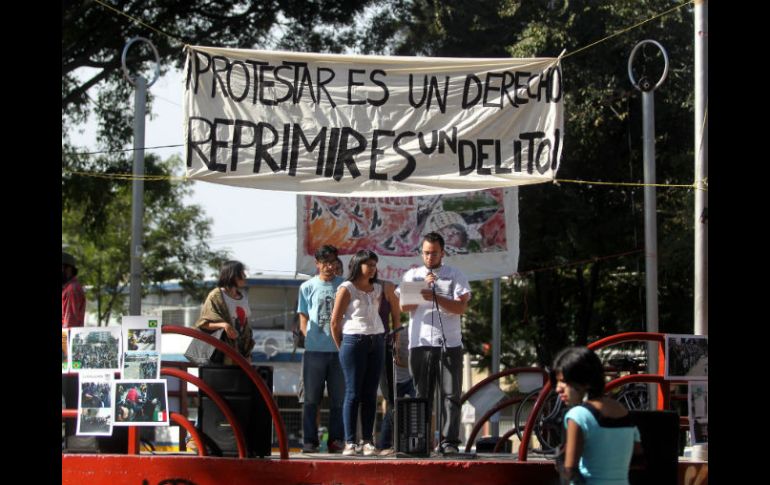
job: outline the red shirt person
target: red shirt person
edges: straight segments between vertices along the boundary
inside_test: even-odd
[[[76,276],[78,272],[75,259],[72,255],[62,252],[62,328],[80,327],[84,326],[85,310],[86,304],[85,293]]]
[[[131,387],[127,392],[125,400],[130,403],[135,404],[138,402],[139,398],[139,393],[135,387]]]

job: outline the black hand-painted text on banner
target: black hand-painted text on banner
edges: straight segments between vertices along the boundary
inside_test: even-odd
[[[327,104],[334,109],[340,104],[382,106],[390,99],[389,76],[384,69],[342,69],[346,96],[337,100],[330,94],[328,86],[334,82],[337,75],[334,69],[323,67],[312,69],[307,62],[283,61],[278,65],[256,60],[231,60],[223,56],[212,56],[196,51],[190,59],[192,66],[188,66],[186,89],[198,95],[227,99],[237,102],[273,106],[284,104]],[[410,107],[428,110],[433,106],[445,114],[450,86],[454,83],[462,84],[461,108],[466,109],[479,105],[501,109],[507,106],[517,107],[530,101],[559,102],[562,96],[561,72],[558,67],[550,67],[544,72],[512,71],[508,70],[489,72],[481,76],[472,73],[454,78],[442,76],[408,73],[408,103]],[[371,97],[353,94],[361,89],[372,92]],[[205,92],[201,88],[202,83],[211,88]]]
[[[493,175],[517,173],[542,174],[557,168],[561,141],[560,132],[557,128],[552,139],[543,132],[520,133],[515,140],[484,139],[474,140],[458,139],[456,126],[447,131],[435,129],[429,133],[407,131],[400,133],[390,130],[375,130],[370,139],[350,127],[321,127],[314,136],[308,136],[299,124],[285,124],[278,128],[264,122],[255,123],[247,120],[216,119],[212,122],[203,118],[191,117],[188,125],[187,166],[192,167],[194,161],[202,161],[210,170],[223,173],[238,172],[239,163],[248,165],[253,174],[282,172],[293,177],[297,176],[299,156],[313,157],[315,175],[339,181],[348,176],[355,178],[366,176],[372,180],[404,181],[414,172],[417,165],[417,156],[404,148],[408,141],[418,140],[418,154],[426,155],[441,154],[451,155],[457,168],[455,173],[461,177],[475,172],[480,175]],[[402,161],[393,165],[390,173],[378,170],[377,161],[387,151],[392,151]],[[355,159],[359,155],[368,162],[368,174],[364,174]],[[190,136],[192,132],[204,135],[200,140]],[[526,146],[526,159],[522,162],[522,148]],[[227,138],[218,138],[223,133],[227,133]],[[221,127],[234,127],[223,131]]]
[[[552,181],[559,167],[564,138],[562,73],[557,58],[511,59],[464,59],[321,55],[194,47],[188,50],[185,92],[185,121],[186,161],[190,178],[264,189],[366,196],[385,191],[406,195],[449,192]]]

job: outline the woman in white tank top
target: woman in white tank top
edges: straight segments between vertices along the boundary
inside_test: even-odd
[[[367,456],[375,455],[377,451],[373,444],[373,430],[376,407],[377,388],[383,364],[384,352],[384,327],[378,312],[380,301],[383,296],[383,285],[376,281],[378,256],[370,250],[361,250],[354,255],[349,264],[349,278],[338,288],[331,320],[332,336],[339,350],[339,357],[345,379],[345,398],[343,408],[343,417],[346,444],[342,454],[348,456],[361,453]],[[359,402],[361,406],[362,442],[358,445],[355,439]]]

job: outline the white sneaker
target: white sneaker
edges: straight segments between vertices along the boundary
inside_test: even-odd
[[[366,441],[363,445],[363,455],[366,456],[372,456],[377,455],[378,451],[375,446],[371,443]]]
[[[343,456],[353,456],[357,454],[357,445],[354,443],[346,443],[342,453]]]

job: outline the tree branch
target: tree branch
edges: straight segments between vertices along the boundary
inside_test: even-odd
[[[112,72],[108,64],[105,68],[89,80],[72,90],[62,98],[62,111],[66,110],[70,104],[78,103],[80,98],[92,87],[108,77]]]

